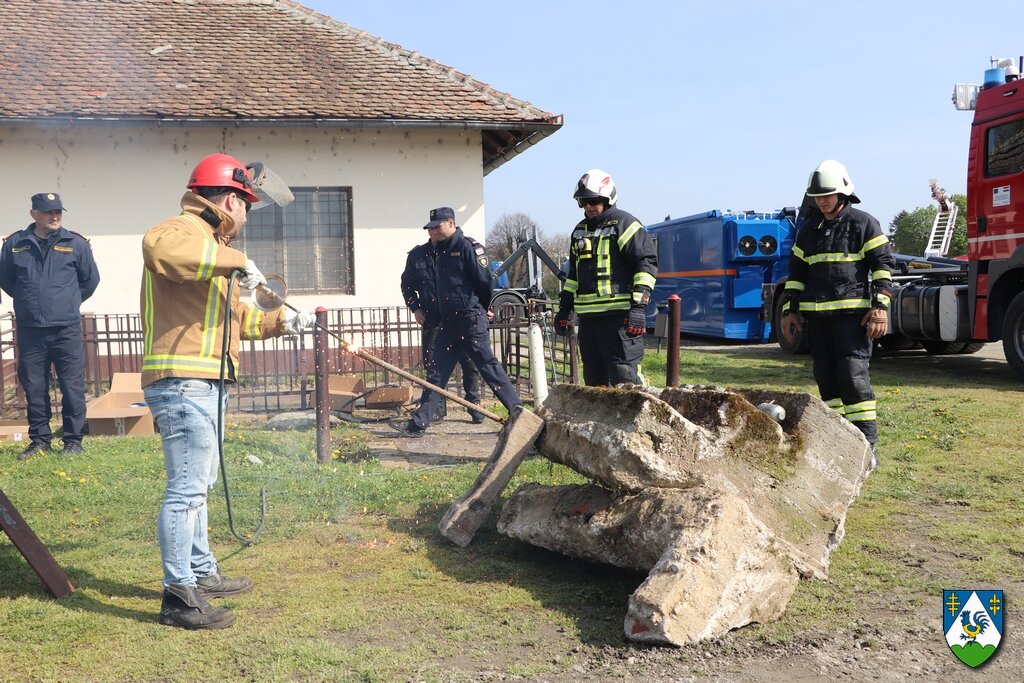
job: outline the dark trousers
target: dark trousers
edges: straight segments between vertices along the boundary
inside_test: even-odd
[[[458,359],[458,363],[462,370],[462,380],[464,395],[467,401],[479,404],[481,396],[481,376],[469,355],[464,353]],[[440,332],[440,323],[429,322],[423,327],[422,336],[422,351],[424,366],[428,371],[433,363],[433,351]],[[443,416],[446,412],[445,402],[442,396],[439,413]]]
[[[499,401],[509,410],[522,405],[522,401],[492,351],[488,334],[488,323],[485,313],[479,312],[446,320],[441,323],[432,353],[432,362],[428,367],[428,381],[438,387],[445,387],[461,355],[468,355]],[[430,424],[443,397],[431,390],[424,390],[420,405],[413,414],[412,421],[423,430]]]
[[[86,426],[86,412],[84,370],[84,351],[80,322],[69,326],[39,328],[18,326],[17,331],[18,359],[18,377],[26,395],[30,438],[32,442],[49,446],[52,438],[50,423],[52,415],[50,400],[50,364],[55,367],[62,396],[63,443],[81,442]]]
[[[643,356],[644,344],[642,336],[632,337],[626,333],[625,325],[626,311],[609,315],[579,316],[578,344],[583,365],[584,383],[588,386],[613,386],[624,383],[639,384],[637,368]]]
[[[860,323],[865,311],[859,311],[853,314],[829,316],[806,316],[806,326],[813,363],[813,373],[822,400],[842,414],[864,434],[870,444],[877,442],[876,408],[875,396],[869,379],[869,365],[874,342],[866,336],[865,326]]]

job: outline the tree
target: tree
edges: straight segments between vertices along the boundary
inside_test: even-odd
[[[916,208],[912,212],[902,211],[895,216],[890,224],[890,238],[894,246],[894,250],[902,254],[917,256],[923,255],[938,209],[934,206]],[[958,213],[954,232],[947,255],[952,257],[966,254],[966,196],[962,194],[955,194],[950,198],[958,205]]]

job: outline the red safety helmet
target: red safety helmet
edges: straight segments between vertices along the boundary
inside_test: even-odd
[[[207,156],[198,163],[192,172],[186,188],[193,190],[202,187],[224,187],[238,190],[245,199],[254,204],[260,201],[260,197],[252,192],[252,177],[245,165],[230,155],[220,153]]]

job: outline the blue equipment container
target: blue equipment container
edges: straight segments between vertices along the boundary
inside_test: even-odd
[[[509,278],[507,271],[497,278],[494,287],[500,289],[507,289],[509,286]],[[493,260],[490,263],[490,269],[492,274],[502,265],[503,261]]]
[[[674,293],[682,298],[681,331],[688,334],[731,339],[767,342],[771,331],[770,316],[764,316],[763,293],[788,275],[788,262],[796,234],[794,208],[770,213],[734,213],[715,210],[648,226],[647,230],[657,240],[659,272],[647,315],[648,327],[655,327],[658,306]]]

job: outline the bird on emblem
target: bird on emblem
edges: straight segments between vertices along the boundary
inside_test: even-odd
[[[988,617],[984,611],[978,611],[974,613],[973,618],[974,623],[971,623],[971,615],[968,610],[964,610],[961,616],[962,630],[965,632],[959,637],[963,640],[974,642],[979,635],[983,633],[990,624]]]

